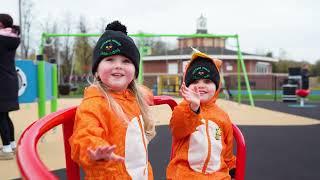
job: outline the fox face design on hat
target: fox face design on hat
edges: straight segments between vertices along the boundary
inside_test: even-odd
[[[97,70],[97,68],[100,62],[103,58],[108,57],[114,55],[122,55],[126,57],[131,60],[134,65],[135,69],[135,77],[137,77],[139,73],[140,54],[139,51],[132,38],[127,35],[127,28],[118,21],[111,22],[113,23],[108,24],[105,30],[105,31],[99,39],[94,49],[93,58],[92,69],[92,73],[95,74]]]
[[[186,68],[185,78],[184,80],[187,87],[192,83],[197,80],[202,79],[208,79],[214,82],[218,90],[220,83],[220,75],[219,70],[222,63],[222,61],[217,59],[213,59],[206,54],[203,53],[195,49],[192,49],[195,51],[192,55],[191,61],[190,62]]]

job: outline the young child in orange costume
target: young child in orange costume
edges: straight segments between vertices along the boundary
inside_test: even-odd
[[[71,151],[72,159],[78,163],[84,170],[86,179],[131,179],[136,180],[153,179],[153,175],[151,166],[148,160],[147,144],[154,137],[155,133],[154,123],[149,116],[147,100],[141,93],[140,87],[136,84],[135,79],[138,75],[139,69],[140,54],[134,42],[127,34],[126,27],[118,21],[114,21],[107,26],[106,30],[97,43],[94,49],[94,54],[92,68],[92,72],[94,76],[94,81],[90,86],[85,89],[83,101],[78,108],[76,114],[73,134],[69,141],[71,146]]]
[[[211,58],[205,54],[195,50],[190,62],[187,66],[184,77],[184,81],[181,87],[180,92],[184,100],[175,108],[170,122],[170,126],[174,141],[174,153],[167,169],[167,178],[175,180],[179,179],[184,180],[193,179],[202,180],[215,179],[213,180],[231,179],[229,172],[234,175],[235,169],[235,157],[233,154],[233,135],[232,124],[227,114],[215,104],[218,97],[220,85],[220,76],[219,69],[222,63],[220,60]]]

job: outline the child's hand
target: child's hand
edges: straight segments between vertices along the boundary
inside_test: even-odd
[[[190,103],[190,108],[195,112],[199,109],[200,105],[200,94],[197,87],[195,85],[193,90],[187,87],[186,86],[184,82],[183,83],[181,87],[180,92],[183,98]]]
[[[96,150],[88,149],[88,155],[90,159],[95,161],[100,160],[104,160],[108,161],[110,160],[122,162],[124,161],[124,158],[112,152],[115,150],[116,146],[114,145],[110,146],[101,146],[95,149]]]

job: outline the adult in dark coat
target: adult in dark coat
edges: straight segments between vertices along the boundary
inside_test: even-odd
[[[14,127],[12,122],[9,116],[9,111],[19,110],[18,95],[18,78],[15,66],[15,56],[16,50],[20,43],[20,38],[18,37],[4,35],[5,33],[0,33],[0,133],[3,145],[2,149],[0,152],[0,159],[13,159],[13,151],[16,146],[14,138]],[[0,30],[1,32],[5,29],[10,30],[13,25],[13,21],[10,15],[6,14],[0,14]]]
[[[307,89],[305,90],[309,89],[309,79],[310,75],[309,70],[309,66],[308,64],[304,64],[301,71],[302,83],[302,89]]]

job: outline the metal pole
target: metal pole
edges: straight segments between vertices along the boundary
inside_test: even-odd
[[[140,54],[140,60],[139,67],[138,82],[141,84],[143,84],[143,59],[145,55],[144,48],[145,50],[144,42],[145,44],[144,39],[141,39],[140,42],[139,50]]]
[[[46,37],[46,33],[42,33],[41,38],[41,43],[39,49],[39,54],[43,56],[44,56],[44,44],[46,40],[47,36]]]
[[[254,101],[252,95],[251,88],[249,82],[248,76],[244,62],[241,51],[240,50],[239,39],[238,35],[236,38],[237,42],[238,56],[239,60],[238,61],[240,60],[240,64],[242,68],[242,71],[244,76],[245,82],[249,97],[250,103],[251,106],[255,106],[254,103]]]
[[[275,93],[274,97],[274,101],[277,101],[277,75],[273,75],[274,77],[274,90],[275,92],[274,95]]]
[[[51,60],[52,66],[52,91],[51,108],[51,112],[53,112],[57,111],[57,106],[58,90],[58,79],[57,79],[58,77],[57,64],[55,60]]]
[[[227,35],[209,34],[154,34],[140,33],[138,34],[129,34],[129,36],[134,37],[141,38],[160,37],[180,37],[180,38],[184,37],[188,38],[189,37],[201,37],[203,38],[208,37],[208,38],[212,37],[231,38],[235,38],[238,36],[236,35]],[[88,34],[84,33],[70,34],[60,34],[50,33],[46,33],[46,36],[49,37],[98,37],[102,35],[103,34]]]
[[[38,117],[41,118],[45,116],[46,112],[46,97],[45,86],[46,88],[45,81],[45,63],[43,59],[43,55],[37,55],[38,71]]]
[[[238,45],[238,41],[237,43],[237,57],[238,55],[237,60],[237,75],[238,89],[238,93],[237,97],[239,105],[241,102],[241,94],[242,96],[241,89],[241,73],[240,75],[241,71],[240,58],[240,52],[239,54],[240,48]]]

